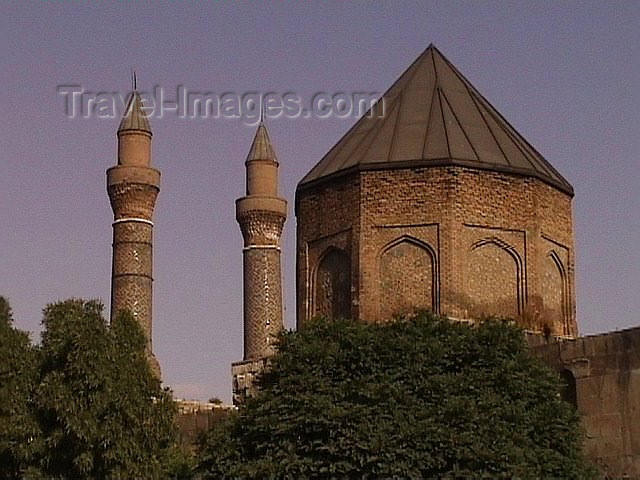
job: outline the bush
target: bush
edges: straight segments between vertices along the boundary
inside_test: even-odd
[[[424,313],[380,326],[345,320],[330,321],[318,319],[297,332],[284,333],[279,340],[279,352],[259,380],[260,392],[241,407],[238,414],[211,430],[201,449],[199,469],[204,478],[237,477],[335,477],[374,478],[385,477],[418,478],[434,477],[457,478],[589,478],[593,472],[580,455],[581,434],[577,412],[559,397],[560,386],[557,377],[529,354],[522,331],[513,326],[491,319],[474,327]]]

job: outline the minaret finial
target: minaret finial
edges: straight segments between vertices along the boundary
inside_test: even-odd
[[[251,147],[245,161],[260,160],[268,160],[277,163],[277,159],[275,153],[266,125],[264,122],[264,114],[261,114],[260,121],[255,134]]]
[[[129,97],[126,108],[118,129],[118,133],[128,130],[135,130],[145,132],[152,134],[151,129],[142,97],[137,91],[137,74],[134,68],[131,68],[131,81],[132,91]]]

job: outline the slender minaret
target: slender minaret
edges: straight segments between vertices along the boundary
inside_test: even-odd
[[[234,381],[234,401],[238,402],[251,393],[253,378],[260,369],[265,359],[274,353],[274,342],[283,325],[282,289],[280,239],[287,212],[286,200],[278,196],[278,162],[265,124],[261,120],[245,163],[246,169],[246,195],[236,201],[236,218],[240,226],[244,240],[243,257],[244,299],[244,354],[243,361],[232,365],[232,373]]]
[[[129,100],[125,114],[117,131],[118,143],[118,165],[107,169],[107,189],[114,216],[111,301],[111,320],[113,321],[121,310],[129,310],[141,325],[147,337],[147,350],[153,371],[160,379],[160,368],[152,350],[152,276],[153,212],[160,185],[160,172],[151,167],[151,146],[152,134],[148,119],[145,114],[140,96],[134,86],[134,91]]]

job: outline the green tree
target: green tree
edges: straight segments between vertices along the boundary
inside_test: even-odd
[[[109,328],[102,316],[102,305],[94,301],[71,300],[47,306],[44,313],[40,368],[35,406],[35,412],[41,426],[44,444],[39,465],[45,475],[66,478],[154,478],[167,473],[165,469],[175,455],[175,409],[170,391],[163,390],[149,367],[145,353],[146,340],[142,331],[131,315],[127,313],[120,314]]]
[[[238,414],[212,430],[201,447],[199,470],[205,478],[237,477],[462,478],[589,478],[594,473],[581,457],[581,434],[577,412],[559,397],[560,383],[555,375],[529,354],[523,333],[516,327],[492,319],[473,326],[424,314],[376,326],[345,320],[311,322],[298,332],[287,332],[280,337],[278,354],[272,359],[270,368],[259,380],[261,392],[242,406]]]
[[[14,328],[10,304],[0,296],[0,478],[18,478],[25,474],[36,456],[38,439],[38,426],[31,412],[30,405],[37,366],[36,351],[30,342],[28,334]]]

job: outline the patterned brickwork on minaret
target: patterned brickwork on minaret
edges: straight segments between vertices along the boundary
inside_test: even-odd
[[[267,357],[273,353],[273,341],[282,328],[282,304],[280,250],[278,245],[285,217],[280,215],[274,215],[267,211],[245,213],[241,218],[245,247],[243,254],[244,292],[244,360],[253,360]]]
[[[242,362],[235,363],[231,368],[234,379],[234,398],[237,402],[251,393],[252,379],[262,366],[264,360],[274,353],[274,343],[283,326],[282,285],[280,240],[284,223],[286,219],[286,201],[278,195],[278,163],[265,124],[261,123],[258,128],[246,162],[246,195],[236,201],[236,217],[241,229],[244,241],[243,256],[244,296],[244,356]]]
[[[155,373],[160,377],[160,369],[152,349],[152,311],[153,217],[154,207],[160,184],[160,172],[151,167],[151,144],[152,134],[139,94],[135,91],[130,99],[124,116],[118,130],[118,164],[107,170],[107,189],[114,216],[113,229],[113,246],[111,305],[111,321],[115,319],[118,313],[123,310],[129,310],[140,324],[148,340],[147,349],[151,365]]]

